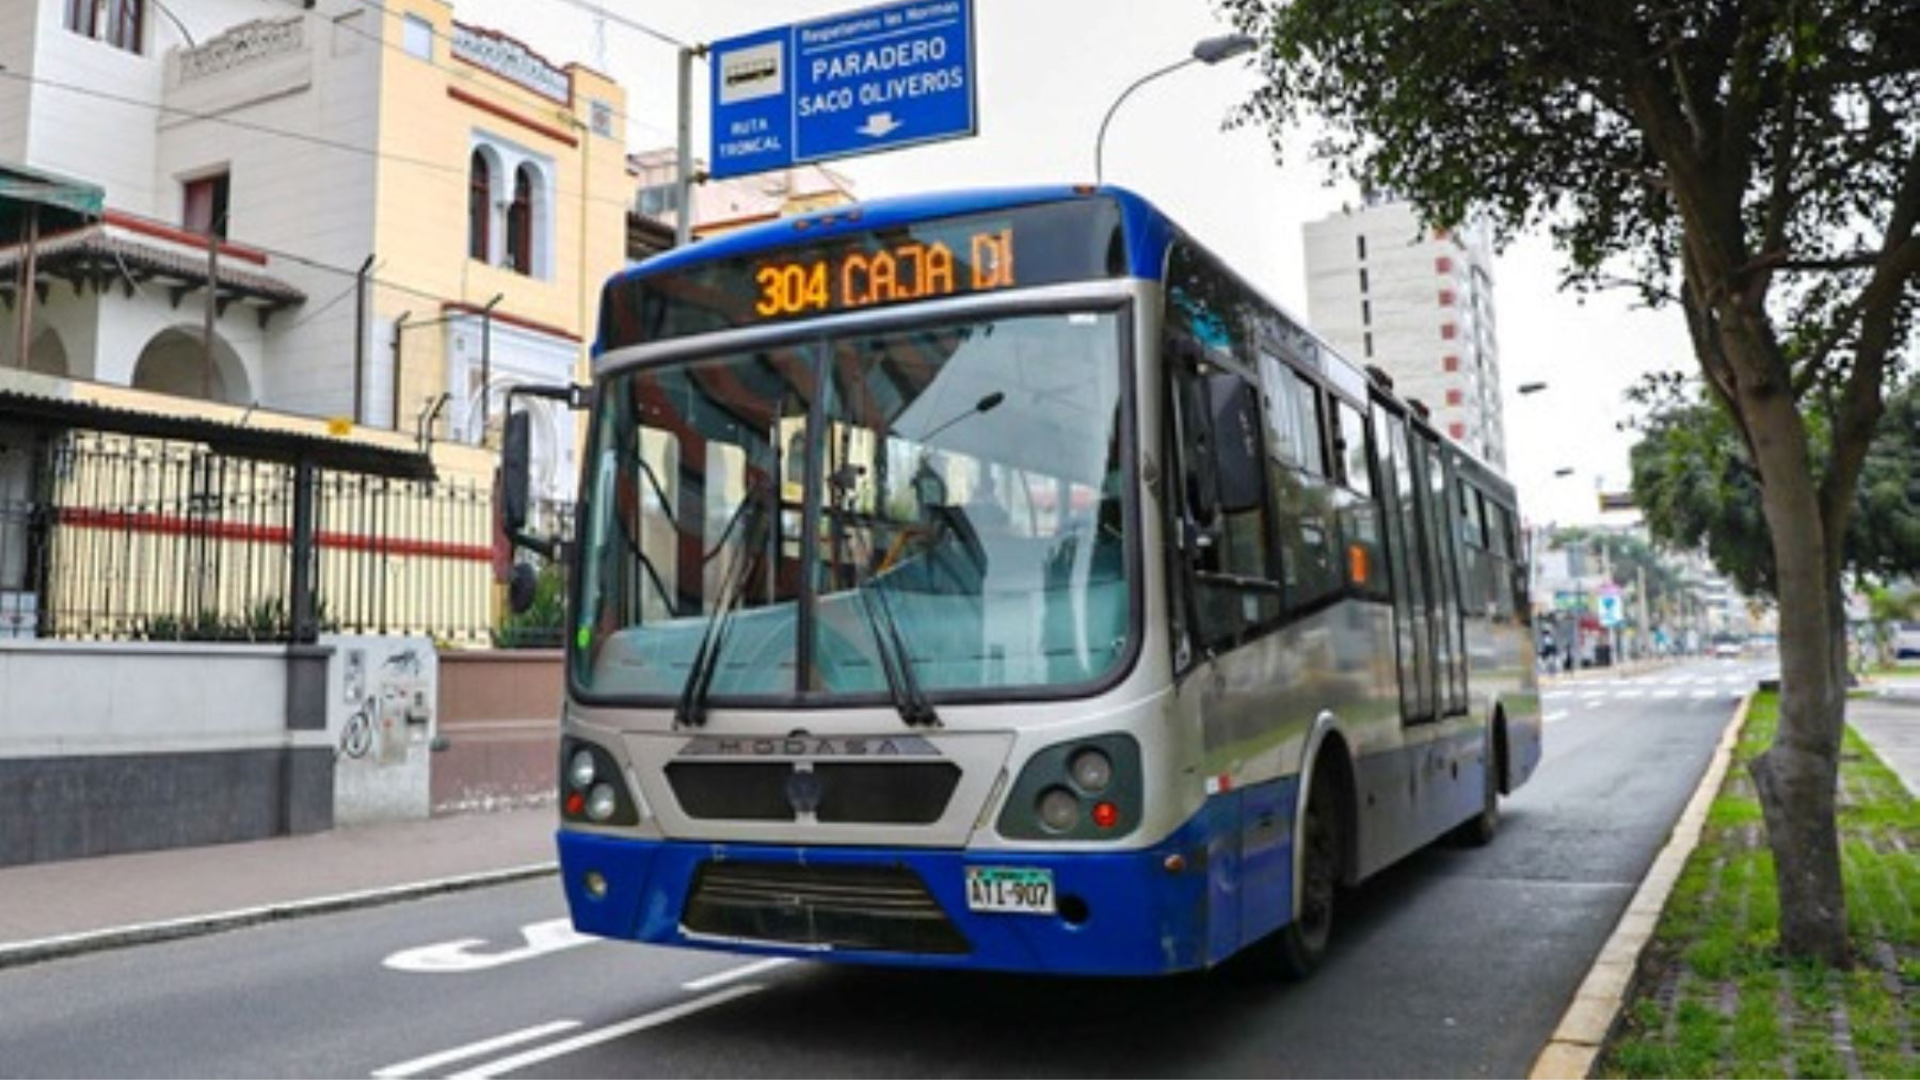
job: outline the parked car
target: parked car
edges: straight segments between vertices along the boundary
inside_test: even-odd
[[[1905,621],[1895,624],[1892,645],[1895,660],[1920,658],[1920,621]]]
[[[1711,648],[1711,654],[1717,658],[1738,658],[1745,654],[1745,642],[1737,636],[1729,634],[1721,634],[1714,637]]]

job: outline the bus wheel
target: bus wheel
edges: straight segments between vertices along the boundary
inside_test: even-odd
[[[1309,795],[1302,835],[1303,852],[1300,888],[1300,906],[1293,919],[1273,936],[1270,957],[1278,974],[1298,981],[1311,974],[1324,958],[1330,938],[1340,866],[1340,819],[1335,786],[1324,769],[1315,777]]]
[[[1481,811],[1456,829],[1454,837],[1461,846],[1475,847],[1486,846],[1495,838],[1499,822],[1499,806],[1498,775],[1501,765],[1501,757],[1498,751],[1499,742],[1494,735],[1494,729],[1489,729],[1488,751],[1483,786],[1483,805]]]

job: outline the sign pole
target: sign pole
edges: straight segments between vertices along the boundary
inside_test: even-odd
[[[691,100],[692,66],[694,58],[705,52],[703,47],[683,47],[678,52],[677,121],[676,215],[675,246],[686,246],[691,240],[691,202],[693,182],[692,170],[691,123],[692,104]]]

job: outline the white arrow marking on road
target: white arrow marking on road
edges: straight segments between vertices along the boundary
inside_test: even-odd
[[[858,133],[875,138],[883,137],[903,126],[902,122],[894,119],[889,111],[870,115],[862,126],[855,129]]]
[[[581,1022],[574,1020],[561,1020],[520,1030],[382,1068],[370,1074],[376,1080],[398,1080],[431,1070],[458,1060],[482,1055],[579,1027]]]
[[[475,972],[530,959],[594,942],[600,939],[576,932],[566,917],[522,926],[519,932],[526,942],[524,946],[495,953],[476,953],[474,948],[488,944],[485,939],[467,938],[405,950],[389,955],[381,964],[392,970],[414,973],[447,974]]]

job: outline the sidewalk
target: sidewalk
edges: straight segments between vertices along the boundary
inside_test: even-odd
[[[1854,698],[1847,702],[1847,721],[1900,778],[1910,794],[1920,797],[1920,679],[1880,680],[1876,685],[1878,696],[1869,698]]]
[[[0,967],[112,946],[186,936],[302,914],[362,906],[553,872],[556,810],[549,806],[335,830],[311,835],[0,868]]]

